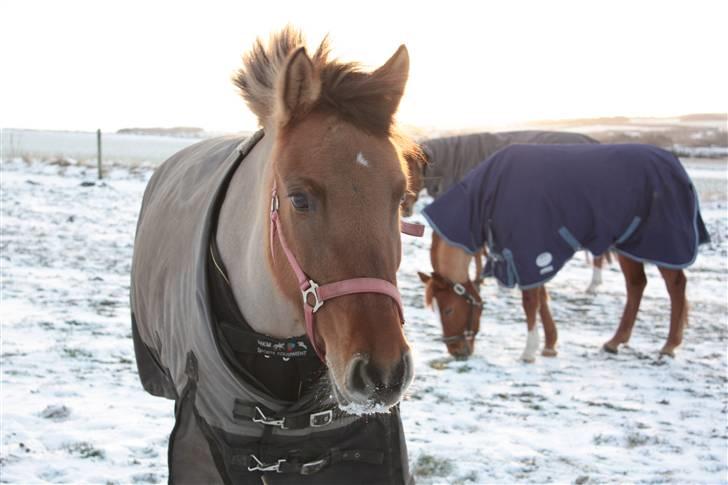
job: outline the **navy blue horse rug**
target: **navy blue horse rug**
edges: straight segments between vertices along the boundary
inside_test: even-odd
[[[675,269],[691,266],[697,255],[698,245],[710,241],[699,210],[697,193],[685,169],[673,154],[650,145],[633,144],[615,145],[512,145],[501,150],[475,168],[462,180],[425,209],[423,213],[435,231],[451,244],[472,254],[487,246],[488,254],[487,274],[494,276],[505,286],[525,289],[541,285],[553,277],[578,249],[587,249],[596,256],[612,249],[633,259]]]

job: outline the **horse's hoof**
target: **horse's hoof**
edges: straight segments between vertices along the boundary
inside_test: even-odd
[[[557,350],[549,348],[544,348],[542,351],[541,355],[545,357],[556,357],[558,354]]]
[[[529,363],[530,364],[535,362],[535,357],[531,356],[527,356],[523,355],[525,356],[521,356],[521,361],[525,363]]]
[[[603,346],[603,350],[608,353],[613,354],[618,354],[618,349],[619,348],[610,346],[607,342]]]
[[[660,352],[660,356],[667,356],[674,359],[675,358],[675,354],[674,349],[667,349],[663,348]]]

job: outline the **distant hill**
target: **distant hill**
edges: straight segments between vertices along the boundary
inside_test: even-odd
[[[709,114],[693,114],[681,116],[679,117],[680,121],[719,121],[728,122],[728,114],[724,113],[711,113]]]
[[[728,113],[710,113],[708,114],[691,114],[680,116],[659,118],[655,117],[608,117],[562,120],[546,120],[529,123],[533,128],[576,131],[588,134],[603,143],[646,143],[653,144],[672,151],[681,156],[688,156],[725,158],[728,154]]]
[[[556,126],[560,127],[583,126],[592,126],[629,125],[636,124],[644,126],[650,125],[657,126],[674,125],[678,126],[682,123],[688,122],[695,123],[704,123],[708,125],[719,126],[722,124],[722,129],[726,129],[726,124],[728,124],[728,113],[704,113],[702,114],[691,114],[669,117],[658,117],[642,116],[628,117],[622,116],[566,119],[544,120],[539,120],[527,122],[529,126]]]
[[[209,136],[204,129],[197,127],[173,127],[169,128],[155,127],[149,128],[124,128],[117,131],[117,134],[149,135],[158,136],[166,136],[188,138],[206,138]]]

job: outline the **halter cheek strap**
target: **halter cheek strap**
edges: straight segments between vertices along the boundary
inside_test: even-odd
[[[289,263],[296,276],[300,290],[302,294],[306,332],[313,347],[320,359],[325,363],[325,352],[318,348],[316,343],[314,323],[314,315],[323,305],[325,301],[342,296],[360,293],[377,293],[387,295],[395,301],[402,324],[404,324],[402,301],[398,289],[391,282],[377,278],[354,278],[326,284],[320,285],[306,275],[288,245],[280,226],[279,209],[279,202],[275,181],[272,188],[271,210],[270,239],[271,254],[274,254],[273,247],[276,234]],[[402,232],[413,235],[421,236],[424,231],[424,226],[402,222]]]

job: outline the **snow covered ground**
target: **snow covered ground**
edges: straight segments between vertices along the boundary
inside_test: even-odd
[[[499,289],[489,280],[482,291],[487,304],[474,356],[466,362],[447,357],[436,315],[423,307],[422,288],[415,270],[429,271],[429,231],[422,240],[403,236],[405,254],[399,276],[408,322],[405,328],[416,356],[416,379],[401,406],[412,468],[419,483],[606,482],[728,483],[728,183],[727,161],[685,160],[701,194],[703,216],[713,239],[688,272],[692,319],[676,360],[656,358],[667,334],[669,304],[657,270],[648,269],[649,282],[631,344],[618,355],[605,355],[599,348],[615,329],[624,300],[623,281],[615,266],[606,271],[601,293],[593,297],[584,293],[591,272],[580,255],[549,285],[560,334],[559,357],[525,365],[517,360],[526,339],[519,292]],[[166,481],[166,444],[173,422],[173,402],[146,395],[137,378],[130,332],[128,304],[129,274],[136,215],[150,169],[113,169],[102,183],[95,182],[95,169],[14,161],[1,164],[1,266],[0,481],[8,483],[160,483]]]
[[[78,160],[88,160],[95,163],[97,156],[97,134],[89,132],[72,132],[41,130],[4,129],[0,131],[0,144],[3,150],[3,159],[11,159],[17,157],[24,157],[32,159],[47,159],[62,158]],[[106,133],[102,133],[102,160],[120,162],[130,165],[153,162],[160,163],[182,148],[199,141],[199,139],[164,136]]]

